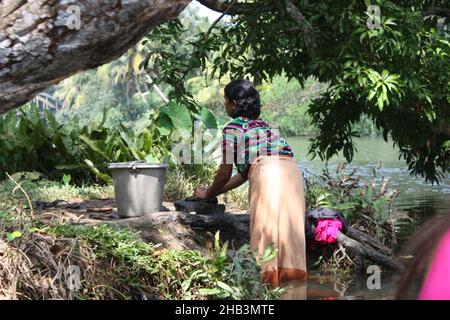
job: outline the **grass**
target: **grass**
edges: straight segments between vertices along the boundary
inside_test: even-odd
[[[22,172],[11,175],[27,192],[30,197],[35,200],[46,201],[64,200],[70,202],[76,202],[91,199],[114,199],[114,187],[112,184],[106,185],[83,185],[79,186],[61,181],[52,181],[44,179],[37,172]],[[191,196],[195,188],[202,185],[208,185],[212,182],[216,168],[215,166],[187,166],[185,167],[172,167],[167,171],[164,197],[164,201],[173,201]],[[226,204],[228,209],[246,210],[249,206],[248,201],[247,184],[244,185],[225,194],[219,196],[219,201]],[[13,195],[12,191],[15,185],[10,179],[0,181],[0,208],[12,204],[16,194],[20,199],[24,200],[24,196],[17,191]]]
[[[114,189],[112,185],[101,186],[97,185],[88,185],[76,186],[71,184],[55,181],[51,181],[44,179],[37,178],[31,173],[18,173],[11,176],[28,192],[29,197],[35,200],[46,201],[62,200],[71,201],[80,201],[88,199],[103,199],[114,198]],[[23,198],[23,194],[21,194],[17,191],[13,193],[15,185],[11,180],[7,179],[0,182],[0,203],[10,203],[14,199],[16,195],[20,198]]]
[[[170,168],[167,174],[167,179],[165,187],[165,201],[173,201],[191,196],[192,196],[195,188],[199,186],[207,186],[211,184],[216,170],[216,166],[210,166],[204,167],[193,166],[182,168],[180,167]],[[225,204],[228,209],[240,209],[244,210],[249,208],[247,188],[248,184],[246,183],[240,187],[218,197],[219,201]]]
[[[172,250],[155,248],[153,244],[144,242],[136,233],[121,227],[106,225],[95,226],[63,224],[48,226],[30,219],[23,220],[10,212],[0,211],[0,251],[2,255],[0,275],[0,297],[26,299],[139,299],[146,298],[187,299],[276,299],[285,291],[279,288],[273,289],[261,282],[259,267],[253,254],[247,246],[242,247],[234,256],[229,255],[226,244],[221,244],[217,233],[215,244],[209,257],[204,257],[196,250]],[[67,276],[69,268],[74,266],[80,269],[81,281],[79,290],[72,292],[67,289]],[[48,283],[47,289],[43,291],[41,283]]]
[[[156,248],[153,244],[143,241],[138,234],[125,228],[107,225],[94,226],[62,224],[49,226],[35,220],[24,206],[27,197],[18,190],[13,191],[16,186],[11,180],[0,182],[0,253],[2,257],[0,264],[0,297],[19,299],[128,299],[156,298],[177,299],[277,299],[285,290],[280,288],[273,289],[261,282],[260,270],[252,251],[246,245],[232,254],[228,251],[226,243],[221,243],[218,233],[209,257],[205,257],[195,250],[171,250]],[[114,198],[113,186],[75,186],[68,183],[49,181],[24,173],[13,177],[27,193],[31,200],[52,201],[58,199],[65,200]],[[75,265],[80,268],[81,280],[81,288],[77,291],[67,290],[68,270]],[[170,173],[168,177],[168,189],[185,184],[185,180],[180,180],[181,172],[177,176]],[[199,180],[190,181],[193,187]]]

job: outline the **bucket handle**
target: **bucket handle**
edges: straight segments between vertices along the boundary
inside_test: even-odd
[[[133,161],[130,166],[129,168],[130,172],[134,173],[138,173],[139,171],[139,169],[138,169],[135,161]]]

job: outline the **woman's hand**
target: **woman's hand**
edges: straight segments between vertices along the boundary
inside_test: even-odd
[[[213,182],[209,188],[204,187],[204,186],[196,188],[194,191],[194,196],[198,199],[205,200],[216,197],[227,183],[230,179],[232,171],[232,164],[221,164],[217,172]]]
[[[199,199],[207,199],[207,190],[209,190],[205,187],[202,186],[197,188],[194,191],[194,196]]]

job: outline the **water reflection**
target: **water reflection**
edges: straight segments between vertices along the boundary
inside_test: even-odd
[[[308,296],[307,293],[307,286],[308,282],[306,281],[290,281],[292,282],[284,283],[283,286],[284,286],[288,288],[288,289],[287,293],[282,296],[280,300],[306,300]]]
[[[357,278],[340,278],[332,275],[320,274],[310,274],[307,282],[299,282],[285,283],[284,286],[289,289],[286,294],[281,297],[282,300],[362,300],[381,300],[394,299],[396,294],[397,286],[400,275],[386,272],[381,274],[381,282],[379,288],[370,288],[367,283],[368,278],[364,276]]]

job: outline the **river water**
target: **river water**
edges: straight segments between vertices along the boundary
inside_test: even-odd
[[[398,159],[399,155],[398,150],[380,138],[359,138],[355,140],[357,151],[352,162],[348,167],[347,173],[354,168],[358,169],[358,174],[364,179],[370,180],[373,176],[373,170],[381,160],[381,167],[376,171],[378,182],[383,177],[387,177],[389,181],[388,188],[400,190],[400,195],[395,201],[392,208],[395,214],[406,214],[412,218],[412,222],[408,220],[400,220],[396,229],[400,249],[422,223],[433,216],[450,214],[450,178],[448,174],[440,185],[433,185],[422,178],[410,176],[405,162]],[[304,298],[311,299],[389,299],[393,298],[396,288],[396,275],[388,274],[382,274],[381,281],[381,289],[368,290],[365,277],[343,283],[339,282],[333,275],[319,274],[310,274],[307,285],[295,285],[285,298],[290,299],[300,299]],[[308,137],[291,137],[286,139],[292,147],[299,165],[306,175],[311,174],[320,175],[326,164],[318,159],[311,160],[307,153],[309,142]],[[345,161],[344,156],[340,155],[329,160],[328,165],[330,173],[335,173],[340,162]]]

